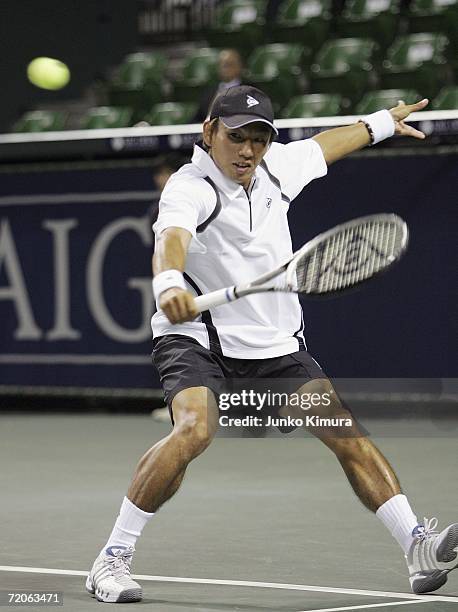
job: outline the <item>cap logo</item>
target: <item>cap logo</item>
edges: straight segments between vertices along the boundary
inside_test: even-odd
[[[253,97],[249,95],[247,95],[246,104],[247,102],[247,107],[251,107],[258,104],[260,102]]]

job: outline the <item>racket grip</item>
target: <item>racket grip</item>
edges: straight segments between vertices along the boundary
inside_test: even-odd
[[[195,303],[199,311],[199,312],[203,312],[210,309],[210,308],[225,304],[235,300],[236,299],[235,292],[235,287],[229,287],[222,289],[218,290],[199,296],[195,297]]]

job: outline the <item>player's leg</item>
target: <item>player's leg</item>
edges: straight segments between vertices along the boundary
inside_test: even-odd
[[[184,390],[176,395],[172,402],[172,410],[174,421],[174,426],[172,432],[146,452],[140,460],[135,471],[127,496],[137,507],[148,513],[153,513],[178,490],[189,462],[203,452],[207,447],[216,433],[218,418],[218,412],[213,393],[205,387],[198,387]]]
[[[390,464],[373,443],[365,436],[354,417],[342,403],[328,379],[314,379],[302,386],[298,393],[304,397],[316,397],[315,405],[311,405],[307,410],[301,412],[301,417],[307,416],[311,424],[307,429],[333,451],[340,463],[354,491],[363,504],[372,512],[376,512],[380,506],[393,496],[400,494],[401,490],[399,482]],[[327,425],[329,419],[336,424]],[[320,426],[321,421],[326,424]]]
[[[310,427],[310,431],[333,451],[341,464],[355,492],[365,506],[374,512],[396,539],[404,551],[409,570],[412,590],[417,593],[433,591],[445,583],[449,572],[458,566],[458,524],[451,525],[440,533],[435,532],[436,518],[420,526],[405,495],[401,493],[399,482],[391,466],[383,455],[361,430],[353,416],[339,399],[327,377],[313,358],[304,350],[272,361],[272,368],[263,369],[262,377],[294,379],[301,378],[307,382],[294,395],[301,394],[302,407],[292,403],[280,411],[280,416],[288,415],[302,419]],[[302,410],[314,394],[323,400],[310,406],[308,410]],[[317,417],[334,420],[323,421],[321,427]]]
[[[224,377],[218,355],[200,345],[196,340],[185,336],[171,335],[156,339],[153,351],[153,358],[160,375],[166,400],[170,408],[174,423],[172,432],[146,452],[139,462],[127,495],[124,499],[116,522],[108,541],[96,561],[86,584],[87,590],[103,601],[138,601],[141,597],[141,587],[130,578],[130,566],[135,543],[141,532],[156,510],[178,490],[189,462],[206,448],[215,433],[217,421],[216,403],[212,393],[204,387],[208,380],[220,379]],[[108,579],[110,588],[104,588],[102,581]]]
[[[308,429],[329,448],[333,451],[340,463],[355,493],[366,507],[376,514],[393,535],[403,549],[409,569],[411,586],[415,593],[423,593],[433,591],[441,587],[447,580],[447,574],[458,566],[458,524],[451,525],[439,534],[435,530],[438,520],[425,521],[425,525],[420,525],[405,495],[402,494],[400,484],[389,462],[372,442],[364,435],[354,417],[342,403],[327,379],[310,381],[301,388],[300,393],[305,394],[315,393],[326,398],[331,398],[330,404],[322,402],[311,410],[318,417],[331,419],[337,425],[325,426],[314,426]]]
[[[130,578],[130,567],[136,541],[145,526],[156,510],[178,490],[189,462],[205,450],[217,432],[218,412],[215,399],[212,392],[204,387],[196,387],[182,390],[172,400],[172,412],[174,419],[173,431],[147,451],[140,460],[135,471],[134,476],[109,539],[94,563],[86,583],[87,590],[101,601],[115,603],[140,601],[142,596],[141,586]]]

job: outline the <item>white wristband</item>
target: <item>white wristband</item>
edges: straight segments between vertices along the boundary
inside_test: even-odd
[[[171,288],[179,287],[186,290],[186,286],[183,275],[180,271],[174,269],[170,269],[162,272],[154,276],[152,284],[154,296],[156,300],[160,297],[161,293]]]
[[[392,136],[395,131],[395,125],[394,120],[391,114],[388,110],[382,110],[368,115],[363,118],[363,122],[368,126],[368,130],[371,137],[371,144],[376,144],[381,141]]]

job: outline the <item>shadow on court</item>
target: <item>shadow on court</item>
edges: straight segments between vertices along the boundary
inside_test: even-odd
[[[406,605],[424,612],[447,612],[458,609],[458,569],[433,600],[414,600],[409,594],[407,570],[402,553],[380,522],[363,508],[350,489],[336,460],[315,438],[274,438],[259,439],[219,438],[190,466],[181,491],[151,520],[138,544],[132,570],[144,587],[144,601],[131,606],[162,612],[183,611],[295,612],[317,610],[402,610]],[[0,591],[59,591],[64,593],[64,610],[78,612],[106,606],[95,601],[84,590],[84,575],[109,534],[138,457],[170,428],[145,416],[4,416],[0,418],[1,503],[2,545],[0,553]],[[421,436],[403,435],[402,422],[377,422],[375,440],[393,464],[418,516],[438,516],[441,527],[458,520],[456,493],[456,422],[441,431],[424,424]],[[39,570],[67,570],[69,575],[41,574]],[[225,580],[251,584],[223,584]]]

